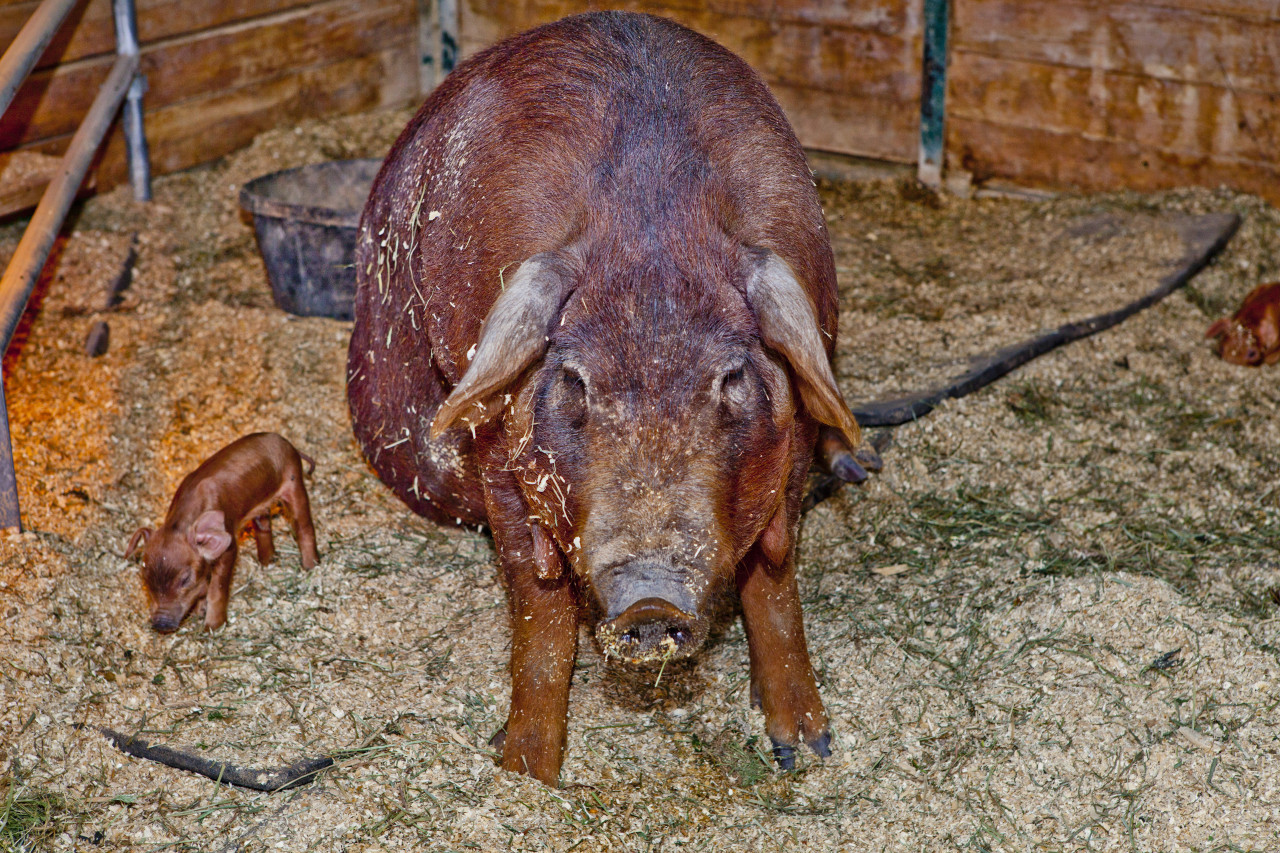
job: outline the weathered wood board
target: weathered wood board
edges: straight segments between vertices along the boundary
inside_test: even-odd
[[[417,52],[418,5],[412,0],[238,0],[226,4],[212,0],[142,0],[137,7],[143,69],[148,87],[144,99],[145,122],[154,172],[160,174],[212,160],[249,143],[255,134],[288,121],[410,103],[420,97]],[[109,0],[92,0],[75,8],[0,122],[0,150],[19,148],[60,154],[91,103],[114,58],[114,33]],[[117,127],[110,136],[96,169],[99,187],[109,187],[125,177],[123,136]],[[13,38],[36,3],[0,3],[0,41]]]
[[[864,3],[811,0],[713,0],[707,3],[690,0],[635,0],[607,7],[648,12],[672,19],[710,36],[739,55],[760,72],[789,117],[802,143],[811,148],[904,162],[914,161],[917,147],[920,86],[921,25],[919,0],[872,0]],[[605,6],[588,0],[467,0],[460,4],[460,48],[467,56],[507,35],[569,15]]]
[[[1183,184],[1227,184],[1280,202],[1280,8],[1269,0],[1168,0],[1162,3],[1085,0],[1028,3],[1011,0],[961,0],[955,4],[947,108],[949,165],[971,170],[978,179],[1003,178],[1024,184],[1089,190],[1125,187],[1147,190]]]

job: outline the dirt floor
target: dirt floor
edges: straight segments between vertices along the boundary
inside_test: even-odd
[[[134,203],[123,188],[85,202],[5,372],[26,533],[0,537],[0,850],[581,850],[1203,851],[1280,849],[1280,369],[1225,365],[1203,339],[1204,328],[1262,281],[1280,279],[1280,212],[1247,195],[1201,190],[1028,201],[937,197],[901,180],[822,184],[843,288],[839,377],[851,401],[927,387],[973,353],[1124,302],[1152,287],[1181,249],[1157,228],[1129,227],[1176,213],[1239,212],[1244,224],[1228,248],[1190,287],[1110,331],[1045,356],[986,389],[894,430],[883,473],[861,489],[845,489],[807,515],[799,548],[808,637],[837,740],[827,761],[805,753],[795,774],[773,769],[760,715],[748,706],[747,651],[740,623],[725,624],[697,661],[655,674],[608,666],[584,636],[560,790],[497,771],[485,744],[507,714],[509,625],[491,542],[483,533],[438,528],[410,514],[374,477],[355,449],[343,394],[347,322],[291,317],[276,309],[236,194],[246,180],[281,168],[335,158],[383,155],[409,115],[395,111],[271,132],[225,162],[156,180],[154,204]],[[132,531],[160,520],[181,477],[235,436],[277,430],[318,461],[310,487],[323,561],[304,575],[295,545],[277,523],[278,563],[264,567],[242,552],[226,628],[208,635],[193,618],[169,637],[149,630],[137,566],[121,557]],[[328,753],[339,763],[314,786],[273,795],[248,792],[126,756],[79,723],[101,725],[246,766],[267,767]],[[134,233],[139,251],[133,283],[116,308],[102,307]],[[99,318],[110,323],[110,351],[95,360],[82,354],[86,331]],[[22,223],[0,227],[0,257],[13,251]]]

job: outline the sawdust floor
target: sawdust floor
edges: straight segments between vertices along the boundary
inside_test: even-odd
[[[239,185],[265,172],[322,159],[383,155],[409,114],[396,111],[272,132],[225,162],[158,180],[149,206],[118,190],[84,204],[21,347],[5,366],[26,533],[0,540],[0,848],[71,850],[1144,850],[1280,849],[1280,623],[1274,598],[1280,582],[1280,369],[1243,369],[1220,362],[1201,338],[1206,325],[1261,281],[1280,278],[1280,213],[1251,197],[1205,190],[1036,201],[939,199],[895,181],[822,185],[840,268],[844,313],[839,368],[847,396],[860,400],[929,383],[972,349],[1009,343],[1044,325],[1116,305],[1153,285],[1173,249],[1159,240],[1116,242],[1078,221],[1172,212],[1238,211],[1244,225],[1226,252],[1187,289],[1109,332],[1045,356],[995,385],[895,431],[883,474],[820,505],[805,520],[799,556],[809,638],[836,736],[832,757],[783,776],[769,762],[760,714],[748,708],[747,649],[739,623],[725,624],[697,661],[656,674],[608,668],[585,638],[573,689],[569,742],[559,791],[495,770],[485,744],[507,713],[509,624],[489,538],[477,532],[441,529],[410,515],[369,472],[353,445],[343,391],[347,323],[287,316],[274,308],[250,231],[236,209]],[[171,637],[149,631],[136,566],[120,557],[133,529],[159,520],[182,475],[231,439],[256,429],[280,431],[318,461],[310,486],[323,563],[304,575],[293,543],[277,526],[280,560],[267,568],[242,553],[226,628],[208,635],[192,620]],[[312,788],[272,795],[245,792],[125,756],[80,723],[100,724],[246,766],[284,765],[304,756],[338,752],[340,765]],[[103,312],[101,301],[136,231],[137,274],[121,305]],[[95,360],[81,352],[93,320],[110,322],[111,349]],[[20,230],[0,228],[0,254],[11,252]]]

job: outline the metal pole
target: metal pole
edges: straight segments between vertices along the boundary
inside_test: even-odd
[[[7,349],[69,208],[94,156],[122,102],[138,68],[138,55],[119,56],[73,139],[53,179],[46,189],[0,282],[0,353]],[[16,489],[16,480],[7,415],[0,390],[0,500],[0,528],[21,528]]]
[[[125,95],[138,64],[138,57],[125,55],[118,58],[61,161],[57,172],[45,192],[0,282],[0,342],[7,346],[17,326],[33,287],[47,259],[59,229],[93,158]]]
[[[449,74],[454,68],[457,62],[458,46],[457,38],[458,34],[458,8],[456,0],[439,0],[438,8],[441,43],[441,53],[440,72],[441,76]]]
[[[143,124],[142,96],[146,89],[146,77],[136,72],[129,88],[122,116],[127,146],[130,180],[136,200],[148,202],[152,198],[150,182],[149,155]],[[135,9],[133,0],[113,0],[113,7],[116,31],[117,51],[119,55],[138,57],[140,53],[138,39]]]
[[[12,454],[12,444],[9,430],[8,415],[4,396],[3,381],[0,381],[0,464],[0,518],[0,529],[21,529],[21,520],[19,508],[16,478]]]
[[[79,0],[45,0],[35,11],[0,59],[0,115],[7,109],[16,93],[53,37],[65,17]]]
[[[949,0],[924,0],[924,46],[923,50],[920,143],[918,177],[921,182],[935,188],[941,186],[944,161],[945,138],[944,134]]]

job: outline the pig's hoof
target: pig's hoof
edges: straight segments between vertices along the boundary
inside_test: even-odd
[[[502,757],[507,736],[507,729],[505,724],[492,735],[488,742],[489,747],[496,753],[495,761],[500,764]]]
[[[773,747],[772,752],[781,770],[794,770],[797,747],[770,737]],[[831,753],[830,745],[831,741],[831,733],[827,731],[807,743],[816,755],[823,758],[830,757]]]
[[[835,454],[831,461],[831,470],[834,475],[843,481],[855,484],[864,482],[868,477],[867,471],[858,463],[852,455],[846,452]]]
[[[868,471],[879,473],[883,468],[883,462],[875,447],[870,444],[865,444],[858,449],[854,455],[855,460],[864,468]]]
[[[795,757],[796,747],[781,742],[771,737],[773,745],[772,752],[780,768],[784,770],[793,770],[795,765]]]

